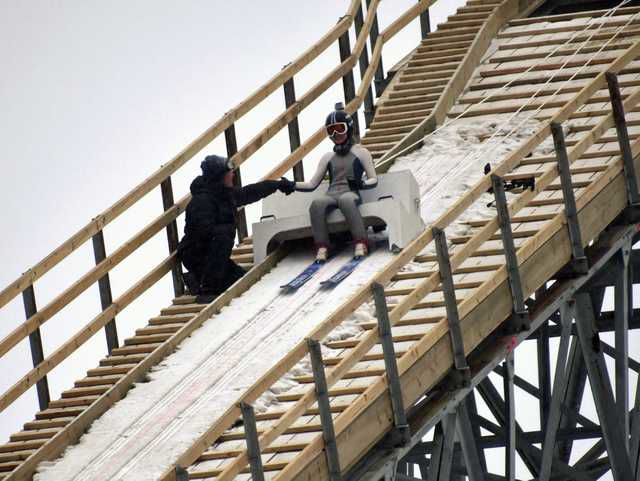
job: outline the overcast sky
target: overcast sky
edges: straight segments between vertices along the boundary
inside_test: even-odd
[[[4,287],[168,160],[228,111],[316,41],[346,12],[349,0],[278,0],[264,1],[190,0],[110,0],[0,0],[0,143],[2,155],[2,227],[0,287]],[[97,288],[91,288],[79,301],[53,318],[43,329],[45,354],[50,353],[99,311]],[[90,268],[93,261],[90,241],[59,268],[36,284],[36,296],[40,307]],[[53,399],[98,362],[106,347],[101,333],[49,377]],[[109,253],[161,211],[160,194],[155,190],[131,213],[104,230]],[[112,274],[114,298],[145,273],[166,254],[166,240],[162,232],[145,250]],[[121,341],[170,302],[170,282],[168,277],[118,320]],[[283,109],[282,92],[278,91],[256,112],[237,124],[238,141],[241,146]],[[0,415],[0,443],[32,417],[37,404],[33,389]],[[253,181],[288,153],[286,131],[257,154],[242,174]],[[19,349],[0,360],[0,391],[4,391],[28,370],[30,360],[27,342],[22,342]],[[340,82],[300,118],[303,140],[316,130],[336,100],[343,100]],[[299,96],[339,62],[336,45],[295,80]],[[419,24],[415,22],[385,49],[384,62],[388,69],[419,42]],[[222,138],[193,159],[174,180],[177,199],[184,194],[205,153],[225,154]],[[20,299],[0,311],[0,336],[4,336],[25,319]],[[413,4],[415,0],[384,0],[380,8],[381,29]],[[432,8],[432,24],[438,24],[464,1],[447,0]],[[521,351],[526,360],[534,353]],[[318,152],[308,157],[312,164]]]
[[[0,0],[0,140],[3,172],[0,196],[2,227],[0,287],[7,285],[177,153],[223,115],[318,40],[347,11],[349,0],[300,1],[296,0],[247,1],[197,0],[178,1],[160,0],[36,0],[32,1]],[[45,354],[50,353],[100,311],[95,286],[43,327]],[[37,303],[40,308],[92,266],[93,256],[90,242],[35,285]],[[106,348],[102,333],[49,376],[53,399],[96,364]],[[139,206],[104,230],[109,253],[161,211],[160,193],[154,190]],[[147,272],[167,251],[163,232],[139,254],[112,274],[114,298]],[[167,278],[117,320],[121,341],[170,301],[170,282]],[[242,146],[283,108],[282,91],[277,91],[260,109],[237,124],[238,143]],[[258,153],[242,174],[249,180],[255,180],[289,152],[286,131]],[[33,416],[37,401],[33,389],[0,415],[0,441]],[[0,361],[0,390],[5,390],[27,372],[30,360],[27,341]],[[343,99],[340,82],[301,117],[302,140],[316,130],[336,101]],[[295,79],[299,96],[339,62],[337,44]],[[418,44],[420,32],[417,20],[385,49],[384,62],[387,69]],[[184,194],[205,153],[225,153],[222,138],[193,159],[174,180],[177,199]],[[4,336],[25,319],[20,297],[0,312],[0,336]],[[415,0],[385,0],[380,7],[380,30],[413,4]],[[431,9],[434,26],[464,2],[448,0]],[[308,157],[312,164],[318,153]]]

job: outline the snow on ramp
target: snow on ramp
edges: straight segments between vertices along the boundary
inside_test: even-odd
[[[309,254],[294,253],[286,258],[242,296],[204,324],[196,333],[182,343],[177,350],[150,372],[148,382],[138,384],[126,396],[94,423],[77,445],[69,447],[61,458],[53,462],[42,463],[34,479],[40,481],[156,480],[181,454],[257,380],[279,359],[283,357],[333,310],[373,277],[393,256],[381,247],[363,261],[355,272],[332,291],[319,289],[319,283],[350,259],[350,253],[337,256],[329,261],[314,278],[293,294],[283,294],[279,286],[294,278],[311,260]]]
[[[148,382],[139,384],[122,400],[95,422],[77,445],[69,447],[60,459],[40,465],[35,481],[83,481],[118,480],[155,481],[212,423],[276,362],[364,284],[368,283],[393,257],[388,251],[379,248],[363,262],[350,277],[332,291],[319,291],[319,282],[327,277],[349,258],[349,254],[335,257],[309,282],[292,295],[283,295],[278,287],[296,276],[310,262],[310,256],[299,253],[291,254],[243,295],[207,322],[173,354],[151,371]],[[505,116],[463,120],[447,126],[427,138],[422,148],[398,160],[391,170],[411,169],[420,186],[423,219],[428,226],[482,177],[484,164],[488,162],[496,165],[535,131],[540,123],[520,114],[504,126]],[[465,235],[470,227],[462,222],[472,217],[495,215],[495,211],[485,207],[491,196],[485,194],[447,230],[457,235]],[[367,304],[346,322],[342,332],[350,338],[358,332],[357,323],[373,316],[373,305]],[[256,409],[264,410],[275,396],[264,395],[257,403]],[[405,269],[411,270],[421,266],[409,264]]]

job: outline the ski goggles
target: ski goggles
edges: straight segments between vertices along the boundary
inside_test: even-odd
[[[333,137],[337,135],[343,135],[347,134],[348,128],[347,123],[343,122],[332,124],[331,124],[327,126],[326,127],[327,132],[329,136],[330,137],[334,138]]]

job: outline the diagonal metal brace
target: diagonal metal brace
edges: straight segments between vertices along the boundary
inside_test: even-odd
[[[466,358],[455,292],[452,271],[445,233],[440,229],[434,226],[432,232],[435,243],[440,275],[444,297],[449,329],[454,357],[454,364],[461,383],[466,386],[470,380],[470,372]]]
[[[506,261],[509,283],[512,296],[513,306],[512,322],[516,331],[520,331],[529,330],[530,322],[529,314],[525,306],[522,285],[513,236],[503,180],[502,178],[496,175],[491,176],[497,211],[497,214]]]
[[[311,339],[307,339],[307,344],[310,356],[314,379],[316,396],[320,415],[325,445],[326,458],[330,481],[342,481],[341,470],[335,435],[333,420],[331,413],[327,386],[320,344],[317,340]]]
[[[551,131],[553,136],[559,173],[561,181],[565,212],[572,249],[572,269],[575,274],[582,275],[588,273],[588,262],[583,249],[581,233],[577,214],[577,210],[566,145],[564,133],[561,125],[555,122],[551,124]]]
[[[379,334],[382,346],[389,391],[394,419],[394,432],[391,437],[393,445],[400,446],[407,445],[410,441],[411,435],[404,406],[403,398],[392,335],[388,312],[388,308],[384,292],[384,287],[378,283],[373,283],[372,288],[378,323]]]

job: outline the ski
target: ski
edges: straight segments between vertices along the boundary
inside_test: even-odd
[[[330,277],[320,283],[322,288],[329,289],[333,288],[336,286],[352,273],[356,268],[364,259],[364,257],[359,257],[357,258],[353,258],[346,263],[337,271]]]
[[[286,284],[280,287],[287,292],[291,292],[296,290],[310,280],[323,265],[322,263],[316,262],[315,261],[307,267],[299,274],[296,277]]]

